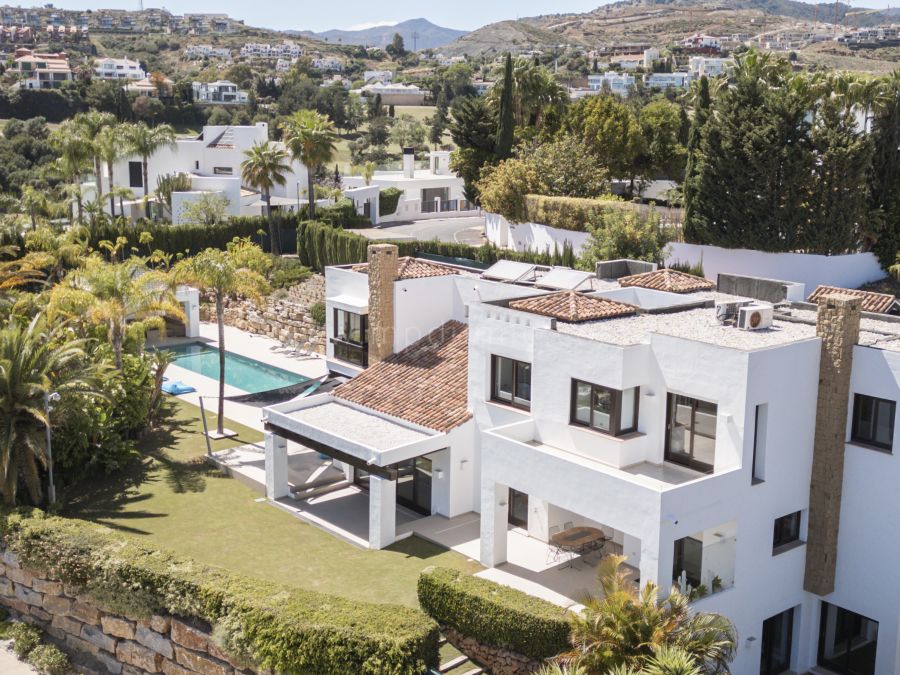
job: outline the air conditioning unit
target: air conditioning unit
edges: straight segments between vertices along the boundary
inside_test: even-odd
[[[723,325],[736,325],[740,308],[753,304],[749,299],[743,301],[724,301],[716,302],[715,307],[717,321]]]
[[[773,322],[774,312],[774,307],[770,305],[759,305],[751,305],[740,308],[738,318],[737,327],[746,330],[758,330],[772,327]]]

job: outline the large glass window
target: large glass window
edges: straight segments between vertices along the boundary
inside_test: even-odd
[[[874,675],[878,632],[878,622],[832,604],[823,602],[821,615],[818,656],[818,665],[840,675]]]
[[[492,359],[492,378],[491,395],[492,399],[527,409],[530,409],[531,397],[531,364],[495,355]]]
[[[714,465],[715,453],[717,408],[716,404],[680,395],[670,394],[668,398],[666,449],[665,456],[666,460],[686,466],[705,473],[712,473]]]
[[[128,163],[129,175],[129,187],[134,188],[143,188],[143,178],[142,163],[139,161],[131,161]]]
[[[570,419],[573,424],[587,426],[599,431],[616,436],[635,431],[637,426],[638,388],[621,391],[573,379],[572,384],[571,411]]]
[[[792,636],[794,620],[794,607],[772,617],[763,622],[761,652],[760,675],[780,675],[790,670],[790,666],[792,646]]]
[[[334,313],[334,333],[332,341],[334,348],[334,355],[336,359],[362,366],[367,366],[367,316],[335,308]]]
[[[891,451],[894,431],[894,421],[897,404],[893,401],[860,394],[856,394],[854,398],[853,421],[851,439],[854,441],[886,450]]]
[[[774,524],[773,539],[773,552],[776,553],[785,547],[800,541],[801,513],[802,512],[798,511],[776,519]]]

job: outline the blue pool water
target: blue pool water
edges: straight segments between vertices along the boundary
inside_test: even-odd
[[[261,362],[247,357],[225,351],[225,383],[249,393],[264,392],[305,382],[308,378]],[[175,365],[207,377],[218,380],[219,374],[219,360],[218,349],[201,343],[187,343],[164,348],[175,354]]]

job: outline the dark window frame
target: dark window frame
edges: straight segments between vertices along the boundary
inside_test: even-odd
[[[570,424],[611,436],[617,437],[636,432],[638,427],[640,388],[634,387],[634,395],[632,425],[627,428],[621,428],[622,410],[624,391],[573,378],[571,382],[570,405]],[[605,430],[593,423],[595,410],[593,404],[595,389],[612,394],[612,410],[610,414],[610,430]],[[585,422],[577,418],[577,393],[579,385],[589,386],[591,399],[590,412],[591,421]]]
[[[217,167],[213,167],[213,171],[214,175],[219,176],[234,176],[234,171],[233,167],[215,166]]]
[[[128,161],[129,181],[129,188],[144,188],[143,179],[143,166],[141,161]]]
[[[775,519],[773,526],[773,555],[783,552],[802,543],[801,535],[802,519],[802,511],[798,510]]]
[[[706,474],[713,474],[714,466],[695,459],[693,451],[696,423],[696,415],[699,402],[714,406],[716,410],[716,416],[718,420],[718,404],[689,396],[670,392],[667,397],[666,415],[664,460]],[[670,447],[673,413],[672,408],[674,400],[679,396],[692,401],[691,412],[691,447],[687,457],[672,454]]]
[[[526,403],[522,403],[516,400],[524,400],[517,396],[518,371],[520,366],[527,366],[530,370],[532,364],[501,355],[491,354],[491,368],[490,401],[528,411],[531,409],[532,395],[531,379],[529,374],[529,395]],[[497,380],[498,370],[497,365],[499,359],[504,359],[510,361],[512,365],[511,394],[510,400],[497,396]]]
[[[331,341],[334,347],[334,358],[363,367],[368,367],[368,314],[359,314],[343,309],[335,307],[333,311],[333,334]],[[340,312],[360,318],[360,329],[361,341],[351,339],[348,334],[338,334],[338,328],[340,324],[338,316]],[[344,326],[350,325],[346,320]]]
[[[896,411],[896,401],[859,393],[855,393],[852,413],[851,436],[851,442],[857,444],[891,453],[893,452],[893,438],[895,429]],[[889,436],[890,440],[887,444],[874,439],[861,436],[860,421],[858,417],[863,398],[871,401],[873,418],[871,425],[872,429],[878,427],[878,415],[879,407],[876,403],[888,403],[890,407]]]

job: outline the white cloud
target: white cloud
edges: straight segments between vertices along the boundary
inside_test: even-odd
[[[385,26],[394,26],[401,22],[397,20],[383,20],[379,21],[367,22],[352,25],[346,28],[345,30],[353,31]]]

